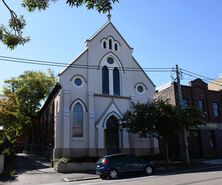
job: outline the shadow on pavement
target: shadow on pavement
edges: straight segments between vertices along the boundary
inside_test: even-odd
[[[50,168],[50,162],[49,162],[44,158],[46,157],[41,157],[33,155],[20,153],[18,154],[16,154],[10,165],[10,169],[11,171],[10,173],[6,175],[4,174],[0,176],[0,181],[3,182],[12,182],[17,180],[18,175],[28,172],[29,173],[38,173],[38,174],[42,172],[43,173],[47,173],[47,171],[42,171],[43,169]]]

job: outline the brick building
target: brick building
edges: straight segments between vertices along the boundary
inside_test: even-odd
[[[201,128],[191,128],[188,133],[189,151],[191,158],[209,158],[222,157],[222,103],[222,90],[208,90],[208,84],[204,82],[200,79],[196,79],[191,81],[189,86],[182,85],[181,88],[182,89],[183,107],[187,107],[192,106],[199,108],[205,115],[206,121]],[[171,104],[175,105],[179,105],[178,100],[177,82],[172,82],[161,87],[157,90],[155,94],[155,98],[161,97],[164,99],[168,99]],[[169,150],[171,158],[180,158],[184,156],[183,147],[183,142],[182,138],[180,134],[170,139]],[[174,147],[178,145],[180,147]]]

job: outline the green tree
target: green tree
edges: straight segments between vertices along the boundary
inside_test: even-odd
[[[18,106],[14,93],[11,93],[9,97],[0,99],[0,125],[3,126],[3,131],[0,132],[0,153],[8,154],[12,154],[14,148],[14,144],[17,136],[21,135],[24,127],[27,122],[25,121],[27,121],[26,117],[22,115],[19,111]]]
[[[203,123],[201,113],[197,110],[193,108],[185,109],[181,109],[170,104],[166,100],[158,99],[149,104],[137,104],[133,105],[132,109],[128,111],[124,114],[123,121],[123,126],[127,128],[129,132],[144,134],[149,134],[157,138],[164,143],[165,150],[165,155],[166,167],[168,164],[169,159],[168,148],[168,141],[171,136],[174,136],[175,133],[182,131],[184,126],[188,129],[189,127],[197,125]]]
[[[9,80],[5,80],[5,85],[3,89],[4,95],[10,100],[12,100],[12,96],[15,99],[18,111],[25,119],[26,125],[22,128],[24,133],[27,129],[31,127],[32,133],[32,142],[34,142],[34,127],[35,119],[40,109],[43,102],[48,96],[50,93],[56,82],[56,78],[55,78],[53,73],[49,69],[48,73],[30,71],[26,71],[22,74],[16,78],[12,78]]]
[[[7,45],[10,49],[14,49],[15,47],[19,45],[23,45],[30,40],[30,38],[26,36],[23,35],[24,27],[25,29],[26,23],[23,15],[19,16],[10,8],[10,7],[6,2],[5,0],[1,0],[6,8],[7,8],[9,12],[11,17],[10,17],[8,26],[4,26],[4,25],[0,26],[0,40],[3,44]],[[95,9],[100,13],[106,13],[111,11],[113,2],[114,3],[119,1],[117,0],[66,0],[66,4],[71,7],[77,7],[85,5],[88,9]],[[22,2],[22,6],[28,10],[30,12],[34,12],[32,11],[38,10],[40,11],[45,10],[49,7],[51,3],[54,3],[58,0],[23,0]]]
[[[149,134],[155,137],[164,142],[165,150],[165,154],[166,166],[168,163],[168,141],[169,137],[175,134],[175,132],[179,130],[179,125],[177,121],[176,120],[176,113],[175,115],[176,110],[173,106],[166,101],[162,100],[156,100],[149,104],[137,104],[133,105],[132,110],[126,112],[123,119],[125,124],[124,123],[124,127],[128,128],[128,131],[135,133],[145,134]]]
[[[178,121],[181,126],[185,126],[186,131],[187,130],[191,127],[197,127],[205,123],[205,116],[203,112],[202,112],[198,109],[194,107],[190,107],[186,108],[177,108],[177,117]]]

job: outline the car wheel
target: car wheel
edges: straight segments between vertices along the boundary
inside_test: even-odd
[[[109,173],[110,180],[111,179],[116,179],[118,177],[118,173],[117,170],[113,169],[111,169]]]
[[[145,171],[147,175],[151,175],[153,172],[153,168],[151,166],[147,166],[145,169]]]

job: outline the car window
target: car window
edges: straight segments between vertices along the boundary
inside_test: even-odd
[[[100,164],[102,163],[104,158],[103,157],[99,159],[97,163]]]
[[[130,161],[134,161],[135,162],[139,161],[139,158],[133,155],[128,155],[128,160]]]

